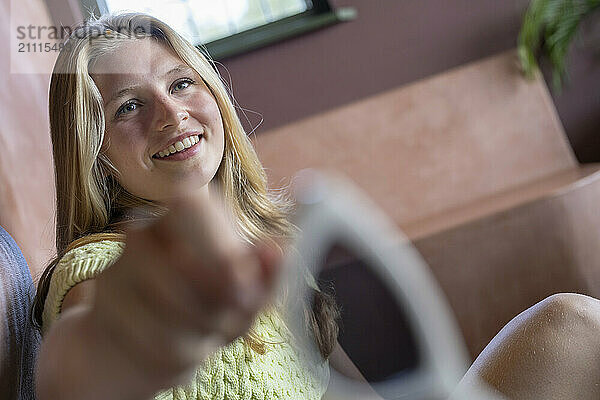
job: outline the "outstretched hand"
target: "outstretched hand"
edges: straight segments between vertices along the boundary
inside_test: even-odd
[[[272,299],[281,253],[265,244],[250,245],[240,238],[219,201],[202,196],[187,195],[171,201],[166,215],[150,225],[129,230],[124,254],[115,264],[97,278],[95,293],[91,312],[109,341],[119,348],[148,380],[165,388],[181,381],[201,362],[218,348],[245,334],[251,326],[257,313]]]

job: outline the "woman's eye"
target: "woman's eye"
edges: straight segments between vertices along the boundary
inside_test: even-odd
[[[172,90],[174,92],[179,91],[185,89],[190,86],[194,83],[194,81],[190,79],[184,79],[174,83]]]
[[[133,111],[138,108],[138,104],[134,102],[128,102],[124,104],[118,109],[118,110],[116,114],[117,117],[128,113]]]

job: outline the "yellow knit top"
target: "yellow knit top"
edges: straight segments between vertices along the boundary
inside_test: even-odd
[[[258,335],[267,341],[265,354],[260,354],[249,347],[241,337],[219,349],[201,365],[197,369],[192,380],[186,385],[176,387],[158,393],[154,399],[195,400],[269,400],[273,399],[310,400],[321,399],[329,383],[329,369],[328,362],[322,359],[316,348],[303,350],[291,344],[285,325],[276,312],[265,311],[257,316],[253,328]],[[124,242],[109,240],[103,240],[86,244],[71,250],[59,261],[52,276],[43,314],[43,328],[45,333],[60,314],[63,300],[69,289],[78,283],[96,276],[115,262],[124,250]]]

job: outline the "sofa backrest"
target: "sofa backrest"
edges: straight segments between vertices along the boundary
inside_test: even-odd
[[[271,186],[286,183],[299,168],[314,167],[341,170],[371,196],[410,238],[430,266],[457,317],[472,356],[476,356],[492,338],[512,317],[553,293],[574,291],[600,298],[600,261],[597,201],[600,195],[600,173],[598,165],[579,166],[569,146],[542,76],[527,81],[519,72],[515,51],[509,51],[364,100],[258,135],[255,139],[259,155],[267,171]]]
[[[468,204],[573,168],[577,165],[542,76],[529,81],[520,74],[515,51],[509,51],[345,106],[257,135],[255,141],[259,156],[267,170],[271,184],[276,186],[287,181],[298,170],[309,167],[339,170],[355,181],[413,238],[414,225]],[[434,233],[418,231],[416,237]],[[466,214],[457,223],[470,219]]]

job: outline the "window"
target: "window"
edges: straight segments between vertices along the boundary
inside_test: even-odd
[[[317,28],[354,17],[353,10],[341,9],[334,12],[326,0],[114,0],[82,0],[83,9],[90,13],[101,14],[120,11],[138,11],[152,15],[164,21],[193,43],[206,46],[210,54],[215,58],[222,58],[256,48]]]

